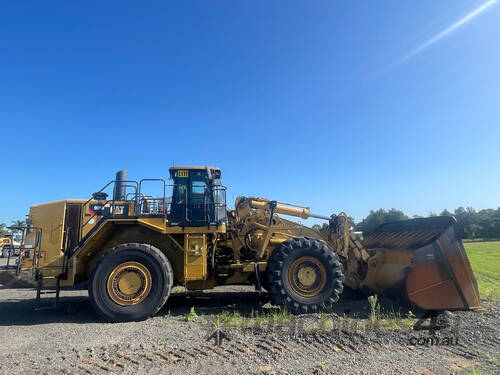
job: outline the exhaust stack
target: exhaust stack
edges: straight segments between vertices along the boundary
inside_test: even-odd
[[[126,186],[127,174],[127,170],[121,170],[116,173],[116,175],[114,188],[113,195],[113,199],[114,201],[125,200],[126,198]]]

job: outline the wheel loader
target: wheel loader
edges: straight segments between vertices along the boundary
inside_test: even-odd
[[[425,310],[460,309],[473,309],[481,307],[477,285],[462,244],[455,232],[455,219],[451,217],[435,217],[384,224],[360,242],[349,227],[345,213],[324,216],[313,214],[308,207],[255,197],[237,197],[233,211],[226,208],[226,189],[221,182],[221,171],[214,167],[179,167],[169,168],[170,180],[159,179],[127,180],[125,171],[118,172],[116,178],[86,200],[64,200],[32,206],[29,212],[23,247],[17,265],[17,277],[37,285],[37,302],[46,288],[55,288],[58,297],[60,289],[86,286],[95,311],[110,322],[141,320],[156,314],[166,302],[174,286],[183,286],[189,290],[203,290],[223,285],[254,284],[258,291],[267,290],[275,303],[295,313],[329,311],[338,300],[345,287],[372,293],[383,293],[405,299]],[[328,221],[328,227],[319,232],[295,221],[310,218]],[[156,194],[148,194],[147,186],[154,186]]]

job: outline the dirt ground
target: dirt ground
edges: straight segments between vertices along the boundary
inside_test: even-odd
[[[335,373],[358,374],[451,374],[500,373],[499,302],[483,301],[484,309],[479,311],[445,313],[439,320],[440,329],[434,337],[427,331],[382,327],[370,319],[370,306],[366,297],[351,293],[345,294],[333,313],[292,317],[290,321],[231,327],[219,324],[222,311],[237,313],[241,316],[276,311],[264,293],[260,298],[253,287],[225,287],[206,292],[173,294],[158,315],[146,321],[123,323],[108,323],[101,320],[92,309],[86,291],[62,291],[60,310],[34,311],[36,292],[32,289],[10,289],[0,283],[0,374],[92,374],[99,373],[152,374],[320,374]],[[406,317],[410,308],[388,299],[381,298],[381,315],[397,312]],[[418,318],[423,312],[414,311]]]

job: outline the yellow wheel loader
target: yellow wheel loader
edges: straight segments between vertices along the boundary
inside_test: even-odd
[[[0,257],[8,257],[10,261],[11,257],[19,255],[20,243],[16,241],[16,237],[12,234],[7,234],[2,238],[0,238]],[[9,229],[16,228],[14,227],[9,227]]]
[[[7,235],[4,237],[0,238],[0,257],[7,257],[12,250],[13,248],[12,237],[11,235]]]
[[[312,214],[309,208],[262,198],[237,197],[234,210],[226,210],[226,189],[221,183],[221,170],[213,167],[173,167],[169,169],[171,184],[162,179],[126,180],[126,171],[120,171],[116,178],[86,200],[65,200],[37,205],[30,208],[23,246],[17,269],[18,278],[34,283],[37,287],[37,302],[44,288],[56,288],[57,298],[59,289],[87,285],[91,302],[98,314],[111,321],[139,320],[154,315],[167,301],[173,286],[181,285],[190,290],[200,290],[234,284],[255,284],[257,290],[266,289],[276,303],[298,314],[331,309],[342,293],[344,286],[357,290],[388,294],[406,299],[423,309],[473,309],[481,306],[477,286],[461,241],[455,233],[455,220],[450,217],[436,217],[385,224],[360,242],[348,226],[345,213],[326,217]],[[299,223],[284,219],[288,216],[303,219],[313,217],[329,221],[328,229],[318,232]],[[146,186],[156,185],[156,194],[148,194]],[[113,187],[112,197],[105,192]]]

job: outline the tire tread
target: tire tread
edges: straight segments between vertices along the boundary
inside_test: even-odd
[[[166,279],[168,282],[167,291],[158,304],[156,308],[151,311],[145,316],[139,320],[146,319],[156,314],[161,308],[163,306],[170,295],[174,279],[172,267],[166,255],[157,248],[149,244],[139,243],[123,243],[112,248],[101,257],[92,270],[89,280],[89,285],[88,290],[91,303],[95,311],[106,320],[117,321],[116,319],[105,314],[94,298],[92,285],[99,267],[115,254],[127,249],[140,250],[153,257],[160,265],[161,269],[165,271],[166,275]],[[120,321],[123,319],[117,319]]]
[[[316,312],[321,310],[326,311],[330,311],[338,300],[343,291],[343,285],[344,277],[339,257],[333,250],[324,243],[314,238],[306,237],[297,237],[284,241],[278,248],[273,251],[268,261],[267,272],[269,290],[274,303],[278,305],[284,306],[293,313],[299,313]],[[319,303],[307,304],[294,300],[293,296],[289,295],[284,287],[282,279],[283,268],[286,258],[290,257],[295,251],[304,251],[311,250],[321,256],[328,263],[324,265],[332,271],[334,279],[333,287],[329,296]]]

